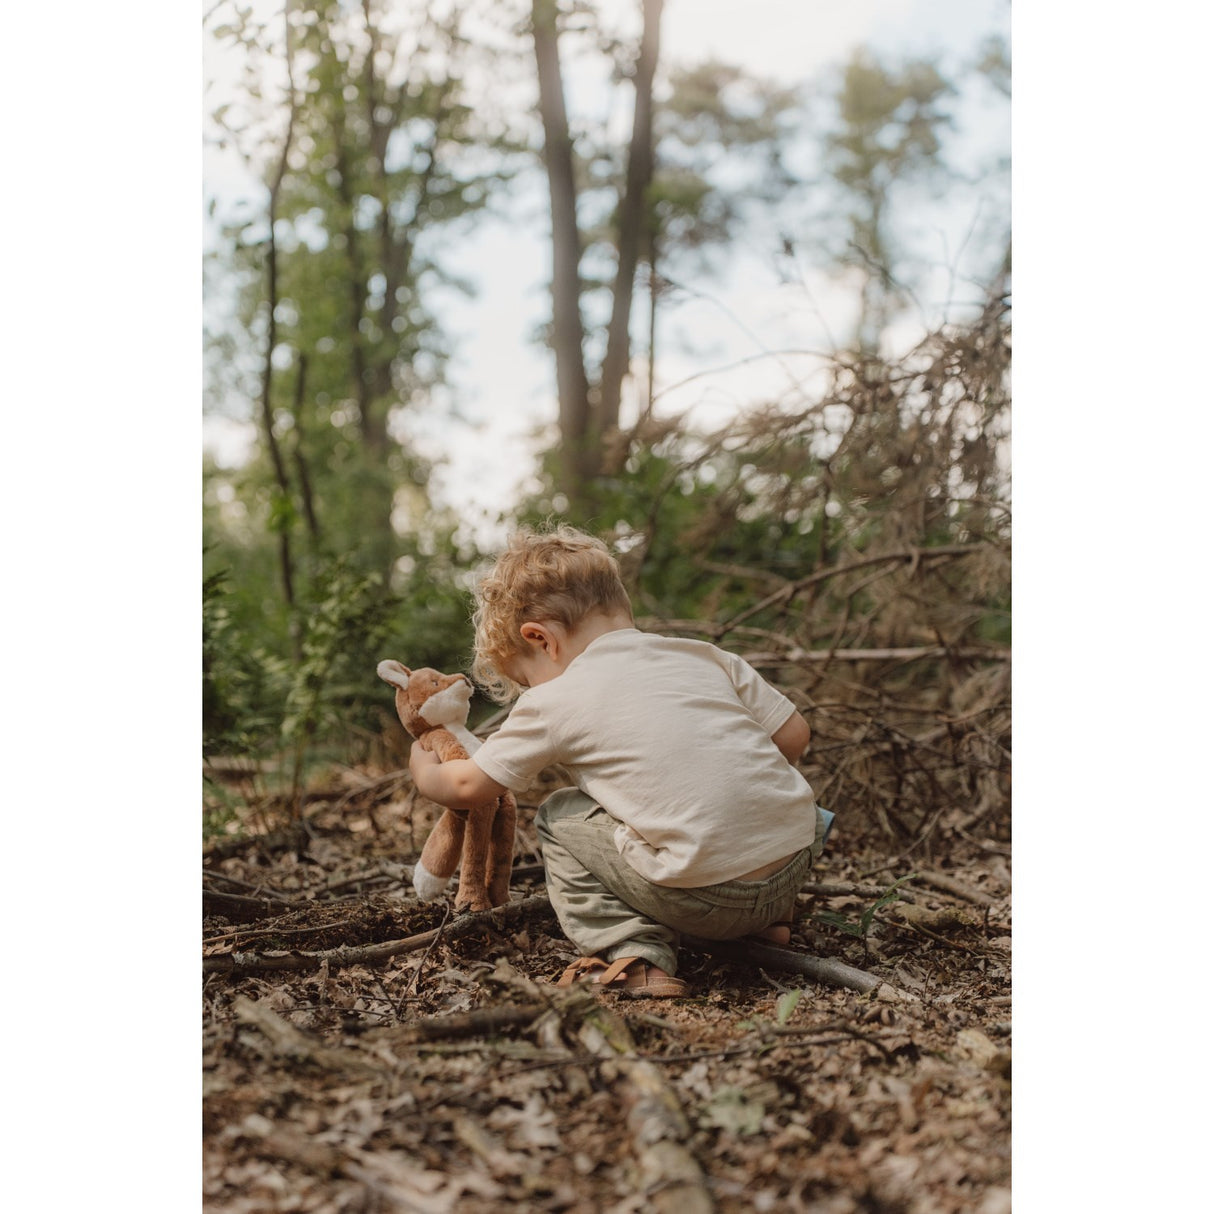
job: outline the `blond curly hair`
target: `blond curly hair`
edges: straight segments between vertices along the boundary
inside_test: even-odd
[[[523,689],[503,671],[504,664],[528,651],[519,631],[524,621],[554,622],[571,629],[595,611],[631,613],[631,604],[616,560],[603,541],[565,524],[540,530],[524,528],[511,536],[505,550],[477,587],[474,616],[475,646],[472,674],[492,699],[506,704]]]

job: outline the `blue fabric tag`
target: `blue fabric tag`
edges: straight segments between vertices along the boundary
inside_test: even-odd
[[[818,810],[821,821],[825,824],[821,839],[823,847],[827,841],[835,818],[835,813],[822,809],[819,805]]]

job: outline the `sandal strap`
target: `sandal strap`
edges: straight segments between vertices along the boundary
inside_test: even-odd
[[[598,956],[585,956],[577,959],[563,972],[556,985],[560,987],[566,987],[593,974],[591,981],[600,985],[626,980],[628,968],[641,958],[635,957],[619,958],[609,964]]]
[[[568,987],[581,978],[585,977],[592,972],[607,969],[607,963],[597,956],[584,956],[577,959],[567,967],[558,980],[556,986],[561,987]]]
[[[601,985],[606,985],[618,981],[627,981],[627,970],[635,963],[643,959],[634,956],[618,958],[605,968],[604,972],[597,977],[594,981]]]

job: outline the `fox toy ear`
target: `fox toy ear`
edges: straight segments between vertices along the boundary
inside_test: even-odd
[[[407,690],[409,678],[412,672],[408,668],[398,661],[392,660],[384,660],[378,663],[376,670],[377,675],[386,682]]]

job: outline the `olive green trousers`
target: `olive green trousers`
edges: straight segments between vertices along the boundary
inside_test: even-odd
[[[554,793],[541,804],[536,817],[549,897],[562,928],[583,955],[610,960],[636,955],[674,975],[680,934],[725,940],[744,936],[791,917],[797,895],[812,864],[821,853],[827,826],[820,810],[816,839],[774,874],[760,881],[733,880],[697,888],[673,888],[649,882],[620,856],[613,837],[618,821],[582,791],[570,787]]]

